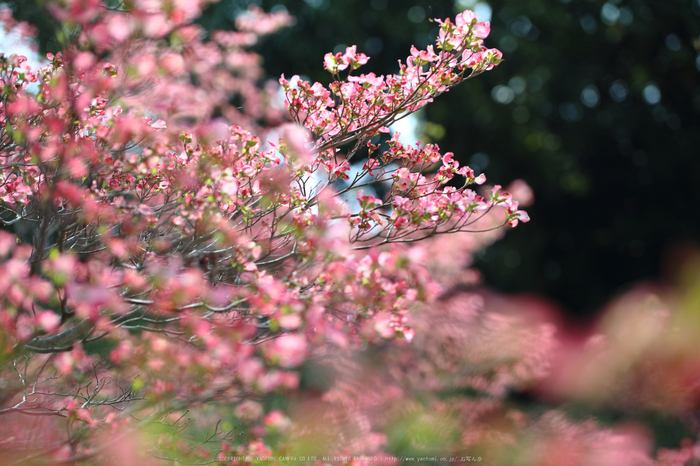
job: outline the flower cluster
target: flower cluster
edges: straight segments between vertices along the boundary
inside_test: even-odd
[[[465,12],[458,15],[455,22],[437,20],[440,26],[439,33],[435,46],[431,45],[420,51],[414,47],[405,62],[399,62],[399,73],[379,77],[372,73],[353,76],[352,72],[368,62],[369,58],[365,54],[357,52],[356,46],[348,47],[344,53],[328,54],[324,57],[324,66],[333,76],[334,80],[328,88],[319,83],[311,84],[295,76],[289,81],[283,75],[280,81],[284,90],[288,108],[295,121],[306,127],[313,133],[319,153],[354,141],[356,151],[378,134],[386,131],[392,123],[426,105],[436,97],[458,84],[498,65],[502,57],[501,51],[483,48],[483,39],[487,37],[490,30],[489,23],[478,22],[473,12]],[[347,80],[341,80],[339,73],[348,69]]]

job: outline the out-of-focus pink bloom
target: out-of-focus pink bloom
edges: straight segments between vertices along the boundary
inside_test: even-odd
[[[43,311],[37,315],[37,322],[39,326],[43,328],[47,332],[52,332],[58,328],[61,322],[60,316],[55,313],[51,311]]]
[[[289,334],[285,334],[274,340],[271,351],[273,358],[277,360],[280,366],[285,367],[294,367],[300,365],[303,361],[307,352],[307,343],[305,338],[301,335]]]

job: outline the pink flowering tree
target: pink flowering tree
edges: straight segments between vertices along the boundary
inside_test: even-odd
[[[0,54],[0,314],[0,368],[2,375],[3,450],[14,461],[50,460],[67,464],[97,458],[117,464],[142,464],[157,460],[216,461],[216,454],[264,455],[289,426],[289,419],[268,402],[277,394],[287,394],[299,388],[298,366],[346,348],[395,340],[410,342],[416,333],[408,313],[440,291],[412,244],[440,234],[488,230],[529,220],[512,196],[497,186],[479,193],[471,188],[486,181],[434,145],[405,146],[395,136],[380,144],[389,126],[456,85],[498,65],[502,53],[482,45],[490,29],[469,11],[440,22],[435,46],[412,51],[396,75],[352,74],[370,59],[353,47],[322,60],[333,79],[329,86],[281,77],[284,104],[278,97],[278,83],[265,80],[259,57],[249,50],[259,38],[293,22],[285,13],[266,14],[252,7],[237,20],[237,31],[209,34],[192,23],[206,2],[129,2],[110,7],[99,0],[49,2],[50,12],[76,34],[60,53],[47,55],[48,65],[33,71],[22,56]],[[5,30],[31,31],[2,9]],[[383,197],[368,194],[377,183],[389,187]],[[352,160],[367,159],[356,175],[349,175]]]

